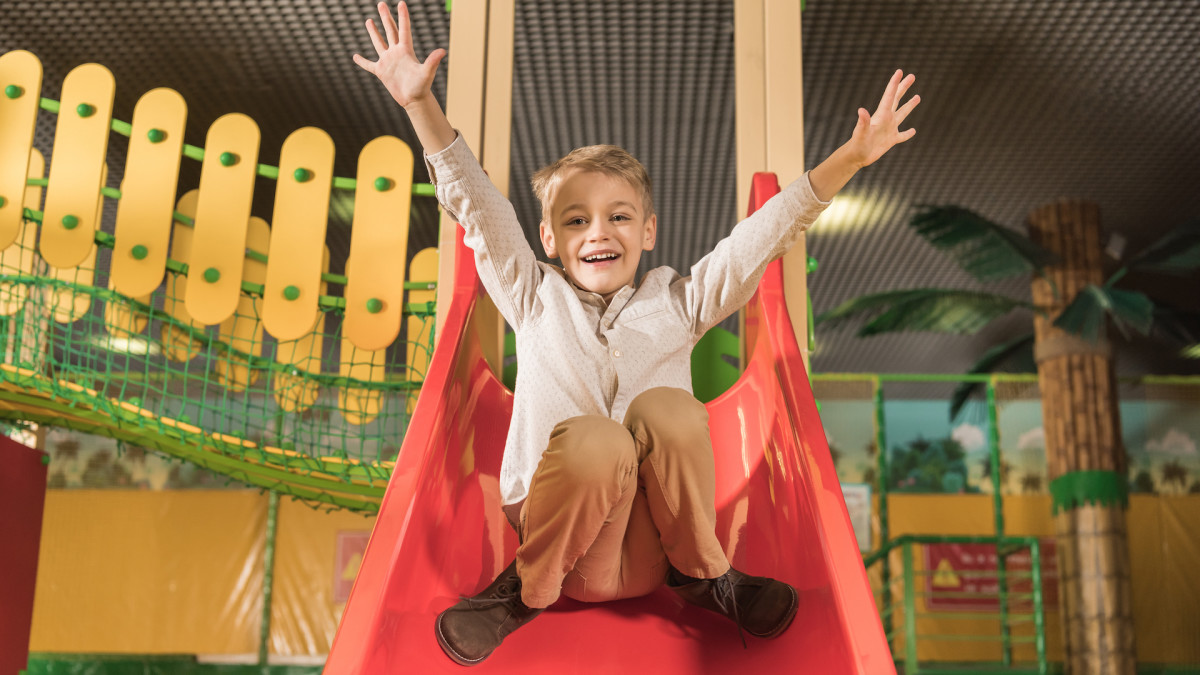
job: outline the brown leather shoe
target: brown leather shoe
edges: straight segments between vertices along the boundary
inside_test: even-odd
[[[737,624],[739,629],[761,638],[773,638],[784,632],[795,617],[798,607],[798,596],[794,588],[783,582],[764,577],[753,577],[732,568],[718,579],[696,581],[680,584],[673,583],[675,571],[667,584],[687,602],[727,616]]]
[[[475,665],[485,660],[500,645],[504,638],[542,612],[543,608],[529,608],[521,600],[521,583],[514,560],[488,587],[472,598],[466,598],[439,614],[435,622],[435,630],[439,644],[447,655],[459,664],[467,666]]]

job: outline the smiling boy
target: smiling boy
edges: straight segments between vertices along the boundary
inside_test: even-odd
[[[850,140],[741,223],[683,276],[664,266],[635,278],[642,252],[654,249],[658,232],[650,181],[642,164],[618,146],[581,147],[534,175],[533,188],[543,207],[538,236],[548,258],[560,260],[561,267],[536,261],[510,203],[494,188],[429,91],[444,50],[436,50],[422,62],[414,55],[406,6],[398,5],[399,26],[385,4],[378,5],[384,36],[370,19],[366,24],[379,61],[354,56],[355,63],[376,76],[412,119],[441,206],[464,228],[464,241],[474,252],[481,281],[516,334],[520,369],[500,477],[503,510],[521,539],[514,560],[487,588],[440,613],[435,622],[435,637],[449,658],[465,666],[480,663],[511,633],[563,595],[588,603],[646,595],[665,583],[688,602],[733,618],[741,631],[767,639],[786,631],[799,608],[796,591],[784,582],[732,569],[716,536],[714,463],[705,407],[691,395],[691,350],[706,331],[749,301],[768,263],[784,254],[856,172],[916,133],[897,129],[920,99],[899,103],[915,78],[895,72],[874,115],[861,108]]]

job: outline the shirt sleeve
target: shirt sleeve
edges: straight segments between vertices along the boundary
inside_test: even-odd
[[[744,305],[753,295],[768,264],[784,255],[831,202],[822,202],[817,198],[806,173],[769,200],[756,212],[741,222],[705,256],[692,267],[689,276],[680,278],[673,284],[672,295],[683,302],[685,314],[691,322],[694,340],[698,340],[712,327]]]
[[[482,283],[502,315],[514,329],[520,329],[528,317],[542,272],[511,204],[494,186],[461,136],[457,134],[455,140],[446,148],[424,158],[438,201],[449,217],[458,222],[464,231],[464,242],[474,253],[477,269]]]

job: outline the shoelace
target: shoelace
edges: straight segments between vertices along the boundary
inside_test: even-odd
[[[520,577],[511,575],[500,583],[490,597],[479,599],[460,595],[460,600],[465,600],[471,609],[482,609],[510,602],[514,597],[518,597],[521,587]]]
[[[712,580],[713,597],[718,606],[728,615],[732,612],[733,619],[737,627],[744,649],[749,649],[745,640],[735,594],[734,585],[731,581],[728,574]]]

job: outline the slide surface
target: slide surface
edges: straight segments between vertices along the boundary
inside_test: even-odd
[[[684,604],[665,587],[643,598],[589,605],[564,598],[509,638],[476,672],[549,673],[705,673],[760,672],[783,666],[785,672],[876,675],[895,671],[876,610],[783,297],[781,263],[772,263],[747,311],[747,333],[755,351],[745,374],[729,391],[708,404],[717,473],[718,534],[733,565],[744,572],[784,579],[800,591],[800,609],[791,628],[773,641],[747,637],[749,648],[744,650],[737,630],[727,619]],[[513,398],[486,366],[471,321],[479,287],[471,254],[461,243],[461,229],[456,249],[458,273],[452,303],[417,406],[324,671],[326,675],[357,675],[407,672],[462,673],[462,668],[443,654],[434,637],[434,620],[438,612],[485,587],[512,559],[518,541],[500,511],[498,476]],[[751,209],[779,190],[773,174],[756,175]]]

